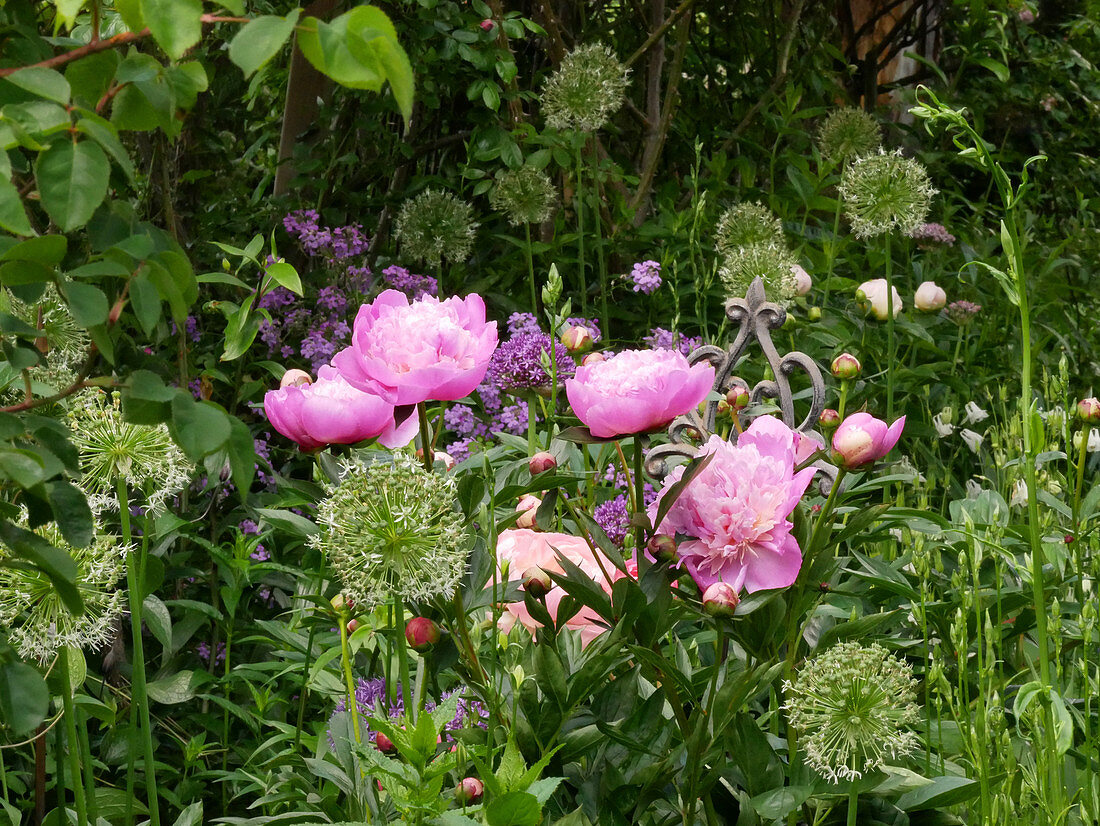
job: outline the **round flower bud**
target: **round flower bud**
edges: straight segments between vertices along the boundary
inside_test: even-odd
[[[831,367],[832,374],[838,379],[847,380],[857,378],[860,374],[862,367],[861,363],[854,355],[845,352],[836,357],[833,361]]]
[[[665,534],[656,534],[649,539],[647,543],[647,550],[657,561],[669,564],[676,562],[678,558],[677,548],[677,544],[673,536]]]
[[[725,397],[726,402],[732,410],[739,411],[748,406],[750,402],[750,394],[748,386],[743,383],[740,379],[735,379],[735,384],[727,390]]]
[[[823,410],[819,417],[819,426],[824,430],[832,430],[839,426],[841,419],[837,410],[829,408]]]
[[[601,353],[595,352],[597,353],[590,353],[584,356],[580,365],[587,367],[606,361],[606,357]]]
[[[812,288],[812,277],[799,265],[795,264],[791,268],[795,281],[795,294],[798,296],[804,296],[808,294]]]
[[[345,610],[348,606],[348,603],[343,593],[338,593],[330,601],[333,609],[338,612]]]
[[[493,20],[487,18],[481,21],[480,28],[485,31],[491,31],[495,25]]]
[[[440,641],[440,629],[437,623],[426,617],[415,617],[406,624],[405,636],[408,643],[415,651],[422,652],[428,651]]]
[[[516,523],[516,528],[537,530],[536,521],[536,513],[543,500],[530,494],[525,494],[520,499],[516,507],[517,512],[520,512],[520,516]]]
[[[543,451],[536,454],[529,459],[529,469],[532,476],[538,475],[553,469],[557,467],[557,461],[553,454]]]
[[[714,617],[732,617],[739,601],[737,593],[729,584],[720,581],[712,584],[703,592],[703,608],[705,612]]]
[[[552,580],[545,570],[537,566],[532,566],[523,572],[522,576],[523,588],[537,599],[543,597],[553,586]]]
[[[462,805],[474,805],[481,801],[484,793],[484,784],[479,779],[472,777],[466,777],[457,786],[455,792],[455,800]]]
[[[819,321],[822,316],[822,312],[821,308],[817,306],[812,306],[807,311],[807,316],[808,320],[813,321]]]
[[[945,290],[931,281],[925,281],[919,286],[914,295],[914,305],[920,312],[937,312],[946,306],[947,298]]]
[[[290,386],[298,387],[312,384],[312,378],[306,371],[295,368],[293,369],[288,369],[284,374],[280,382],[280,389]]]
[[[354,633],[360,626],[360,622],[356,619],[353,618],[347,622],[347,632],[350,634]]]
[[[1092,397],[1081,400],[1077,406],[1077,414],[1081,421],[1093,424],[1100,422],[1100,401],[1096,397]]]
[[[393,742],[384,734],[380,732],[377,732],[375,738],[375,744],[378,750],[384,754],[394,754],[397,750]]]
[[[591,348],[593,341],[592,335],[586,327],[579,325],[574,325],[565,330],[561,336],[561,342],[570,354],[581,353]]]

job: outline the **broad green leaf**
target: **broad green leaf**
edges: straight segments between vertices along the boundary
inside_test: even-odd
[[[970,57],[970,60],[986,69],[996,76],[999,81],[1006,84],[1010,78],[1009,68],[1003,63],[992,58],[981,56],[976,57]]]
[[[91,543],[94,535],[94,524],[92,514],[85,495],[75,486],[64,480],[49,482],[46,486],[55,521],[66,541],[74,547],[85,547]]]
[[[21,488],[31,488],[46,479],[46,470],[44,461],[35,453],[29,450],[9,449],[1,449],[0,454],[0,472]]]
[[[58,18],[65,27],[71,29],[75,23],[77,16],[84,5],[85,0],[55,0]]]
[[[199,42],[201,35],[202,0],[141,0],[140,7],[146,25],[157,42],[173,60],[179,60],[185,52]]]
[[[18,191],[14,184],[7,177],[0,177],[0,227],[16,235],[27,236],[34,234]]]
[[[308,17],[303,20],[298,32],[297,44],[304,55],[316,69],[342,85],[352,88],[379,91],[384,80],[384,69],[380,62],[366,63],[351,52],[348,43],[349,12],[339,16],[329,24],[314,17]],[[364,32],[357,30],[356,35],[361,38]]]
[[[223,446],[231,433],[229,418],[223,410],[213,403],[196,401],[188,391],[178,391],[172,402],[172,419],[170,425],[173,437],[186,454],[194,460],[198,460]]]
[[[414,87],[412,68],[407,55],[397,39],[396,31],[390,19],[378,8],[362,5],[347,13],[347,46],[352,55],[362,64],[374,68],[379,67],[389,82],[396,101],[406,122],[411,115]]]
[[[146,28],[146,24],[144,19],[142,10],[143,4],[142,0],[115,0],[114,5],[126,26],[130,31],[136,33],[140,32]]]
[[[49,692],[45,681],[39,672],[28,664],[18,661],[0,662],[0,725],[10,728],[16,736],[32,731],[44,720],[49,707]]]
[[[109,310],[109,306],[107,298],[103,291],[93,285],[80,282],[69,281],[64,286],[64,291],[75,322],[85,328],[91,328],[107,321]]]
[[[491,826],[537,826],[542,820],[541,808],[536,797],[528,792],[517,791],[508,793],[491,801],[484,809],[487,823]]]
[[[185,670],[165,678],[149,682],[147,686],[147,693],[150,699],[162,704],[176,704],[184,702],[194,697],[199,680],[197,672]]]
[[[145,622],[153,636],[160,642],[166,651],[170,653],[172,648],[172,621],[167,608],[161,600],[153,594],[148,594],[143,601],[143,614]]]
[[[280,285],[300,296],[304,293],[299,275],[296,270],[291,264],[284,262],[276,262],[266,268],[266,274]]]
[[[299,536],[306,537],[317,534],[319,530],[312,521],[288,510],[260,508],[256,511],[265,523],[277,528]]]
[[[248,427],[237,417],[230,418],[231,434],[227,445],[227,449],[233,482],[241,496],[246,496],[251,487],[255,472],[256,457],[254,440]]]
[[[88,111],[96,106],[109,89],[122,59],[118,52],[111,50],[105,50],[85,57],[70,63],[65,70],[65,76],[71,86],[73,104],[83,105]]]
[[[45,235],[35,237],[16,244],[0,255],[0,261],[18,260],[23,261],[32,261],[50,267],[55,266],[61,262],[67,250],[67,239],[61,235]]]
[[[107,194],[109,178],[109,161],[99,145],[88,140],[77,143],[64,139],[56,141],[38,157],[35,167],[35,177],[38,183],[42,206],[64,233],[85,225]]]
[[[130,300],[134,313],[147,336],[152,336],[161,317],[161,298],[157,289],[148,278],[140,273],[130,281]]]
[[[290,37],[301,11],[296,9],[286,17],[272,16],[257,17],[243,26],[230,43],[228,53],[230,60],[240,68],[246,77],[251,75],[275,56]]]
[[[9,565],[32,565],[42,571],[50,580],[68,610],[75,614],[83,614],[84,606],[83,601],[75,582],[78,573],[76,565],[68,553],[51,545],[39,536],[9,522],[0,522],[0,540],[21,559],[13,560],[7,558],[4,562]]]
[[[53,69],[35,66],[30,66],[6,76],[7,81],[35,95],[63,105],[68,105],[71,97],[71,88],[64,75]]]
[[[116,128],[108,121],[97,116],[87,116],[77,122],[76,129],[96,141],[115,161],[130,180],[134,181],[134,168],[129,154],[122,145],[118,137]]]
[[[900,809],[907,812],[942,808],[962,803],[976,796],[981,791],[978,781],[958,776],[941,776],[934,778],[926,785],[902,795],[897,801],[896,805]]]

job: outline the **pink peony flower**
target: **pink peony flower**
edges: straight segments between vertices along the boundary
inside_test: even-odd
[[[795,293],[799,296],[805,296],[812,290],[812,279],[805,269],[799,265],[795,264],[790,267],[795,280]]]
[[[388,448],[403,447],[411,441],[416,432],[418,423],[413,411],[405,411],[400,422],[395,421],[395,406],[376,395],[356,389],[347,382],[334,367],[326,365],[320,369],[317,381],[309,384],[291,384],[265,393],[264,411],[272,425],[278,432],[296,442],[304,449],[311,450],[330,444],[351,444],[373,438]]]
[[[484,300],[476,294],[441,301],[430,295],[410,303],[406,294],[387,289],[371,303],[360,308],[355,321],[351,345],[335,355],[332,362],[348,382],[359,389],[375,393],[395,405],[413,404],[428,400],[457,400],[471,393],[482,380],[497,344],[496,322],[486,322]]]
[[[930,280],[920,283],[914,295],[914,307],[921,312],[937,312],[946,306],[947,298],[945,290]]]
[[[738,593],[743,587],[749,592],[790,586],[795,581],[802,564],[801,548],[791,532],[793,525],[788,518],[810,483],[816,469],[808,468],[795,473],[799,435],[779,419],[767,416],[757,418],[734,445],[715,435],[702,448],[702,453],[715,456],[675,501],[658,530],[663,533],[692,537],[677,546],[681,560],[702,590],[717,582],[726,582]],[[652,520],[669,488],[683,476],[683,465],[668,475],[659,497],[648,509]]]
[[[711,365],[701,362],[689,366],[685,356],[674,350],[626,350],[599,363],[583,365],[576,370],[575,377],[565,381],[567,397],[575,413],[597,438],[609,438],[656,430],[668,425],[675,417],[695,408],[704,400],[714,383],[715,371]]]
[[[509,576],[514,579],[533,568],[538,568],[545,572],[560,574],[565,573],[555,557],[558,553],[577,566],[610,595],[611,583],[606,580],[587,542],[575,536],[559,533],[541,533],[524,529],[503,530],[498,539],[497,546],[498,564],[508,561]],[[585,606],[566,622],[566,626],[580,632],[582,642],[585,646],[608,629],[598,622],[599,616],[593,611]],[[530,615],[522,601],[505,606],[513,621],[518,621],[532,633],[540,626]],[[554,584],[546,593],[544,599],[550,615],[556,619],[558,607],[566,591]],[[624,575],[604,559],[602,564],[614,581]]]
[[[877,320],[882,321],[886,320],[889,313],[886,278],[869,280],[863,283],[857,288],[856,297],[864,311],[873,315]],[[902,299],[896,288],[892,288],[893,302],[893,314],[895,318],[899,315],[902,309]]]
[[[905,424],[905,415],[889,425],[865,412],[858,412],[845,418],[833,436],[833,449],[839,462],[847,468],[856,468],[885,457],[898,441]]]

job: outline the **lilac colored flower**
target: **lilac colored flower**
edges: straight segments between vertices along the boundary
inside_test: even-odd
[[[796,441],[794,432],[778,418],[763,416],[756,419],[734,445],[715,435],[703,447],[700,455],[713,455],[711,462],[688,484],[658,528],[661,533],[692,537],[679,543],[678,550],[684,565],[702,590],[721,580],[738,592],[743,588],[750,592],[790,586],[796,579],[802,563],[801,549],[792,533],[793,523],[788,519],[809,484],[816,469],[808,468],[796,473]],[[654,519],[661,499],[683,475],[684,465],[669,473],[659,498],[649,509],[649,518]]]
[[[315,301],[316,307],[338,313],[343,313],[347,308],[347,299],[339,289],[333,286],[329,286],[323,288],[318,291]]]
[[[949,246],[954,244],[956,239],[942,224],[934,223],[925,223],[917,227],[910,233],[910,237],[917,241],[921,247],[938,245]]]
[[[218,642],[215,653],[212,660],[212,651],[210,646],[206,641],[198,643],[195,650],[198,656],[208,667],[221,665],[225,661],[226,651],[226,646],[224,642]]]
[[[292,305],[298,301],[298,296],[291,291],[283,287],[276,287],[262,296],[256,303],[257,308],[263,309],[276,310]]]
[[[659,327],[651,329],[650,334],[642,339],[643,343],[648,347],[652,349],[675,350],[681,353],[686,357],[702,345],[702,339],[698,337],[689,337],[677,332],[670,331]]]
[[[377,733],[370,730],[365,717],[385,717],[395,721],[404,715],[404,706],[400,683],[395,684],[392,701],[386,702],[386,686],[384,678],[379,677],[368,680],[359,678],[355,692],[355,703],[364,728],[368,728],[368,737],[373,743]],[[486,728],[488,712],[480,701],[466,696],[464,686],[440,694],[440,704],[458,695],[455,716],[442,727],[445,732],[473,727]],[[336,703],[330,722],[330,727],[335,719],[347,711],[347,698],[343,695]],[[431,713],[438,705],[428,699],[424,704],[423,712]],[[330,744],[334,745],[330,731]]]
[[[615,545],[622,547],[625,538],[631,529],[627,495],[624,493],[596,506],[593,512],[593,517],[608,537]],[[648,483],[644,483],[643,496],[646,506],[650,505],[657,497],[657,491]]]
[[[491,358],[486,377],[498,388],[509,391],[543,388],[550,387],[551,379],[543,365],[544,356],[548,361],[551,353],[551,343],[549,335],[540,331],[530,333],[516,333],[498,347]],[[563,345],[554,348],[557,358],[558,382],[573,375],[576,366]]]
[[[494,412],[500,409],[501,405],[501,389],[490,380],[486,379],[478,386],[477,391],[482,402],[483,408],[489,412]]]
[[[203,398],[202,391],[202,383],[201,378],[197,378],[188,382],[188,388],[195,399],[200,400]]]
[[[969,323],[982,309],[981,305],[965,300],[959,300],[948,304],[944,312],[948,318],[959,326],[963,326]]]
[[[428,400],[458,400],[471,393],[483,379],[497,344],[496,322],[486,322],[484,300],[476,293],[463,298],[454,297],[441,301],[430,296],[410,303],[406,295],[387,289],[370,304],[362,306],[356,316],[351,346],[336,354],[332,363],[351,385],[380,394],[394,405],[406,405]]]
[[[323,365],[329,362],[337,350],[337,345],[325,338],[322,332],[316,330],[309,333],[301,343],[301,356],[310,361],[313,370],[317,370]]]
[[[447,408],[444,415],[444,424],[447,429],[461,436],[484,436],[488,432],[484,424],[475,415],[472,408],[467,405],[456,404]]]
[[[439,293],[436,279],[431,277],[413,274],[405,268],[394,265],[383,270],[383,281],[392,288],[402,292],[412,299],[420,299],[426,296],[435,296]]]
[[[314,210],[300,210],[288,214],[284,219],[284,227],[289,234],[297,238],[303,250],[310,256],[322,256],[335,260],[341,260],[365,253],[369,247],[369,240],[358,223],[336,228],[321,227],[319,214]]]
[[[259,562],[263,562],[270,559],[270,554],[262,544],[258,544],[249,557],[254,561]]]
[[[509,317],[507,321],[507,330],[510,336],[539,333],[541,329],[538,321],[532,313],[522,312],[514,312]]]
[[[238,528],[243,535],[259,535],[260,531],[259,525],[251,519],[244,519],[239,523]]]
[[[457,463],[465,461],[472,453],[474,448],[478,446],[477,441],[471,437],[465,437],[452,442],[446,446],[445,451]]]
[[[579,418],[597,438],[612,438],[663,428],[676,417],[698,406],[706,397],[714,383],[715,369],[702,361],[691,366],[681,353],[664,350],[626,350],[600,363],[577,368],[575,377],[565,382],[568,401]]]
[[[490,428],[493,432],[504,432],[516,435],[520,435],[526,432],[528,425],[528,408],[525,402],[518,402],[511,405],[504,406],[493,419]]]
[[[633,291],[649,295],[656,291],[661,285],[662,281],[660,274],[661,266],[657,261],[647,260],[635,264],[630,274],[633,285]]]

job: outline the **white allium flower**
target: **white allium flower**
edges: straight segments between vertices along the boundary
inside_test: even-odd
[[[903,234],[909,234],[925,220],[931,204],[931,199],[936,192],[923,165],[917,161],[903,157],[899,152],[887,153],[881,151],[858,159],[844,167],[839,191],[854,233],[862,238],[880,235],[896,230]]]
[[[758,277],[762,279],[768,300],[781,304],[789,302],[797,293],[797,280],[792,268],[797,263],[793,254],[783,245],[772,243],[760,243],[732,250],[718,271],[728,297],[744,297],[752,283]]]
[[[392,463],[365,464],[355,459],[345,465],[341,481],[317,507],[320,533],[311,538],[311,544],[323,552],[344,585],[344,593],[369,610],[389,602],[395,594],[410,600],[451,597],[465,571],[468,546],[461,513],[457,510],[456,485],[451,476],[428,472],[406,455],[397,455]]]
[[[464,261],[468,258],[472,249],[477,223],[473,221],[473,207],[450,193],[429,188],[403,203],[395,224],[395,234],[408,256],[433,266],[439,266],[443,258],[452,263]]]
[[[68,545],[54,525],[46,525],[34,531],[46,541],[70,554],[77,566],[75,583],[84,603],[84,613],[75,616],[66,608],[49,577],[36,569],[0,566],[0,627],[7,628],[9,640],[23,658],[45,663],[54,657],[59,647],[65,646],[95,651],[111,640],[113,626],[122,613],[124,592],[115,587],[125,575],[125,549],[119,537],[97,533],[90,547],[76,548]]]
[[[915,750],[919,744],[916,735],[908,729],[919,722],[919,714],[915,699],[915,681],[910,667],[878,644],[865,647],[855,642],[844,642],[834,646],[805,665],[794,682],[784,682],[789,723],[799,734],[807,763],[831,783],[855,779]]]
[[[589,44],[576,49],[564,58],[560,66],[547,80],[543,88],[541,104],[548,126],[559,129],[570,129],[587,132],[596,131],[604,127],[611,116],[620,109],[624,101],[629,72],[610,48],[601,44]]]
[[[144,495],[147,508],[152,511],[160,511],[168,497],[183,489],[190,480],[193,467],[173,441],[166,426],[162,424],[153,426],[134,424],[123,420],[117,394],[109,398],[103,391],[93,388],[75,397],[68,412],[68,422],[72,432],[72,441],[79,451],[82,476],[79,484],[88,496],[93,511],[119,508],[116,491],[117,479],[125,479],[130,489]]]
[[[548,219],[553,211],[556,195],[556,191],[550,178],[542,171],[530,166],[523,166],[518,169],[509,171],[503,174],[490,194],[490,202],[493,208],[505,214],[512,225],[517,226],[524,224],[538,224]]]

